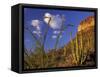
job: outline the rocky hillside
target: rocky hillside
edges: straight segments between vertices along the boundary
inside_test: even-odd
[[[78,31],[90,29],[88,28],[91,27],[95,25],[94,18],[94,16],[90,16],[88,17],[82,21],[80,23],[78,27]]]

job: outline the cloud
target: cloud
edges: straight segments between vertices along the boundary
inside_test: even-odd
[[[61,31],[63,33],[65,31],[61,30],[56,30],[52,32],[54,33],[52,34],[60,34]]]
[[[37,29],[32,32],[33,33],[39,36],[41,35],[41,31],[40,24],[41,21],[37,19],[31,21],[31,25]]]
[[[58,34],[62,31],[53,31],[54,34]]]
[[[54,39],[58,37],[55,35],[52,36],[53,40]]]
[[[55,39],[59,36],[56,35],[52,35],[52,38]],[[62,38],[62,36],[61,34],[59,38]]]
[[[33,31],[34,34],[38,34],[37,33],[41,34],[41,31]]]
[[[34,34],[37,34],[37,31],[33,31]]]
[[[49,13],[45,13],[44,18],[45,23],[48,24],[50,19],[52,18],[52,15]]]
[[[38,30],[34,31],[31,33],[38,35],[40,38],[41,32],[42,31],[36,31]]]
[[[45,17],[51,17],[53,16],[49,13],[45,13]]]
[[[38,30],[40,30],[40,21],[36,19],[37,20],[32,20],[31,23],[31,25],[37,29]]]
[[[44,20],[47,25],[49,23],[49,26],[54,29],[60,29],[62,25],[62,22],[63,20],[62,17],[60,15],[53,15],[49,13],[45,13],[45,15],[44,15]],[[52,19],[50,20],[50,19]],[[50,22],[49,22],[50,21]]]
[[[32,20],[31,25],[35,27],[39,26],[40,22],[40,21],[36,19],[37,20]]]
[[[40,26],[37,26],[36,28],[39,32],[40,30]]]

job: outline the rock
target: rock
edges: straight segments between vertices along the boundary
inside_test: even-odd
[[[90,27],[95,25],[95,21],[94,23],[95,19],[94,21],[94,16],[90,16],[88,17],[82,21],[81,22],[78,27],[78,32],[82,30],[86,30]]]

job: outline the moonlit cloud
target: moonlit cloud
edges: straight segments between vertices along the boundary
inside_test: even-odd
[[[49,24],[49,26],[54,29],[60,29],[62,25],[62,21],[63,21],[62,17],[60,15],[53,15],[49,13],[45,13],[45,15],[44,15],[44,20],[46,24]],[[51,20],[50,20],[51,19]],[[50,22],[49,22],[50,21]]]

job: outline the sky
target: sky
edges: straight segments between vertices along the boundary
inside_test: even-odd
[[[57,36],[61,30],[60,30],[62,26],[62,23],[64,27],[68,27],[66,29],[62,31],[62,35],[60,35],[59,42],[57,48],[63,47],[64,45],[68,45],[67,44],[70,40],[70,32],[72,32],[72,38],[74,38],[77,32],[77,28],[82,20],[83,20],[89,16],[94,16],[94,13],[92,12],[84,11],[80,11],[64,10],[46,9],[28,8],[24,8],[24,47],[29,51],[31,50],[29,49],[34,50],[36,46],[36,43],[34,39],[31,34],[31,33],[41,42],[42,42],[44,41],[40,38],[43,38],[43,34],[44,36],[46,29],[47,31],[47,35],[45,41],[44,47],[46,52],[49,52],[47,51],[54,48],[57,37]],[[48,24],[48,19],[51,18],[50,24]],[[73,24],[73,26],[68,26],[68,24]],[[25,29],[27,28],[32,32],[30,33],[28,30]],[[45,17],[49,17],[47,19],[43,18]],[[62,18],[63,16],[63,20]],[[48,27],[48,31],[47,29]]]

